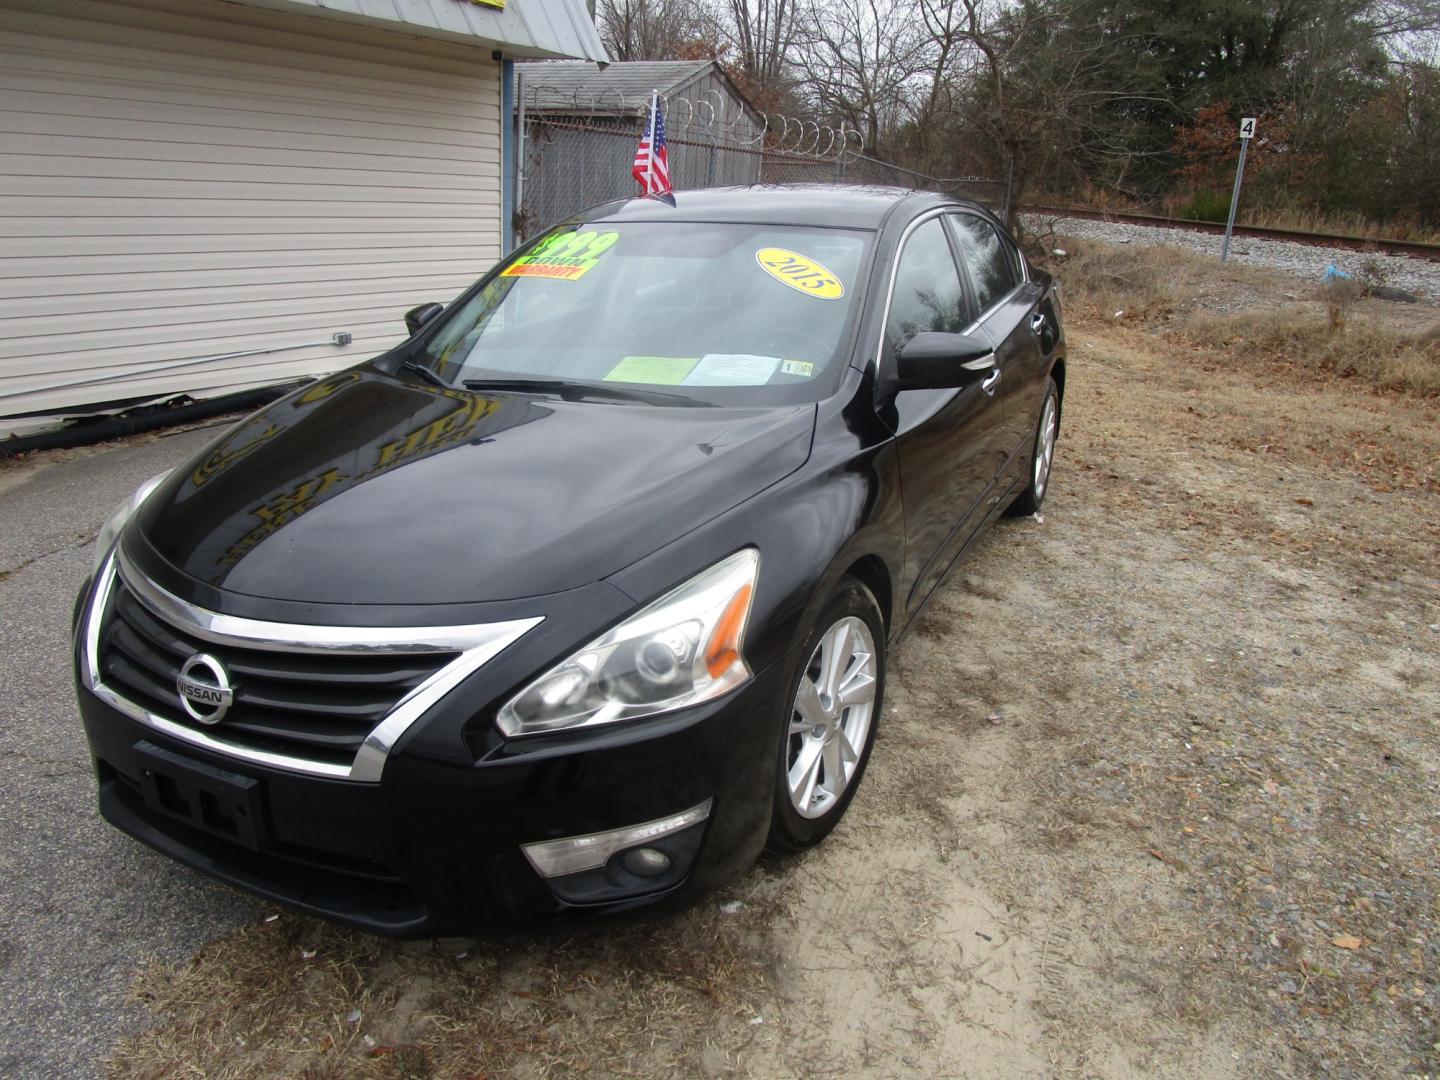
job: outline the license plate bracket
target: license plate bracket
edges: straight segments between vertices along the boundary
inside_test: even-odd
[[[141,791],[147,807],[214,835],[220,836],[254,850],[259,850],[265,839],[261,786],[258,780],[188,758],[143,740],[134,747]]]

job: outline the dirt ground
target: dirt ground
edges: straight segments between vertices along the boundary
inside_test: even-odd
[[[1351,382],[1208,356],[1140,327],[1074,319],[1062,438],[1044,517],[1003,522],[985,539],[897,652],[874,759],[849,816],[831,840],[806,857],[763,864],[703,907],[658,925],[530,942],[384,943],[285,914],[212,944],[187,965],[141,972],[135,992],[155,1009],[156,1027],[119,1043],[110,1067],[116,1076],[549,1076],[1362,1077],[1440,1076],[1440,511],[1434,466],[1440,455],[1440,402],[1369,392]]]

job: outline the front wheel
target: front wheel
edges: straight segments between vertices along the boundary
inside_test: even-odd
[[[803,653],[807,658],[792,682],[777,761],[772,822],[767,847],[774,852],[796,852],[817,844],[834,829],[851,801],[868,761],[883,703],[885,655],[884,627],[876,601],[862,583],[846,577],[822,611]]]
[[[1054,379],[1047,377],[1046,392],[1037,427],[1031,465],[1029,486],[1016,498],[1006,512],[1014,517],[1032,514],[1038,511],[1046,493],[1054,456],[1058,427],[1059,404],[1058,389]]]

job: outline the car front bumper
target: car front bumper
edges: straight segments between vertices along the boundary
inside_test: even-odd
[[[416,937],[526,930],[561,921],[684,904],[740,874],[759,855],[768,829],[786,663],[777,662],[726,697],[676,714],[545,741],[515,740],[472,764],[428,754],[421,739],[393,753],[379,783],[358,783],[269,769],[177,741],[111,708],[81,686],[78,703],[97,772],[101,814],[116,827],[178,861],[278,904],[387,936]],[[527,860],[522,846],[559,838],[581,836],[670,817],[708,802],[707,819],[659,844],[675,857],[670,873],[646,882],[619,871],[614,860],[600,874],[547,879]],[[255,817],[239,833],[211,828],[183,777],[211,777],[246,794],[246,808],[217,810],[222,819],[239,812]],[[180,773],[183,797],[157,797],[156,770],[172,789],[171,764]]]

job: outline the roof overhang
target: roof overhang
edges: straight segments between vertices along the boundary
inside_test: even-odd
[[[237,0],[245,5],[324,17],[499,50],[510,57],[582,59],[606,64],[609,60],[584,0],[494,0],[502,6],[468,0]]]

